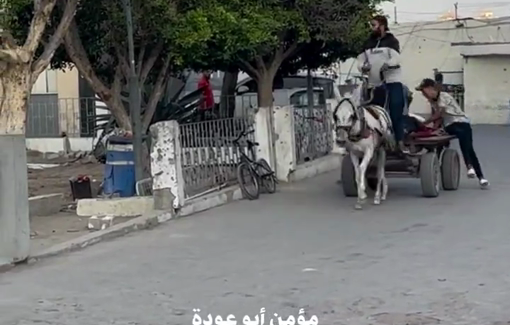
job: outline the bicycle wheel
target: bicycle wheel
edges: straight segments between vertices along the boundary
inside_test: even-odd
[[[239,185],[244,197],[250,200],[254,200],[259,198],[260,193],[260,189],[257,175],[255,173],[248,163],[243,162],[238,165],[237,170],[237,177]]]
[[[261,158],[261,159],[257,160],[257,171],[258,179],[259,179],[262,186],[265,190],[266,192],[271,194],[276,192],[276,178],[274,173],[266,160]]]

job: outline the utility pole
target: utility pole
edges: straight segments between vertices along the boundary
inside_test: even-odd
[[[454,19],[457,20],[458,20],[458,2],[454,3]]]
[[[394,6],[394,24],[396,25],[398,24],[397,15],[397,8],[398,7]]]
[[[129,84],[129,104],[133,135],[133,147],[134,155],[135,173],[136,181],[139,181],[143,179],[142,150],[142,135],[140,90],[138,77],[136,70],[134,48],[133,30],[132,13],[131,0],[122,0],[124,7],[126,18],[130,69]]]

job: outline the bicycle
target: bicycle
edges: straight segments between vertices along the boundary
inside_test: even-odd
[[[241,156],[240,161],[237,167],[237,177],[239,185],[244,196],[250,200],[258,199],[261,187],[268,193],[272,194],[276,192],[276,188],[277,180],[274,172],[266,160],[261,158],[261,159],[256,160],[255,147],[260,144],[246,139],[249,155],[245,153],[239,142],[241,138],[255,132],[253,130],[249,131],[243,130],[232,142],[236,148],[238,148]],[[248,181],[251,181],[253,187],[250,191]]]

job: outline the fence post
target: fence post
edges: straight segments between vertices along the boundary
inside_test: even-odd
[[[284,106],[282,107],[275,107],[273,112],[274,120],[275,137],[276,137],[275,145],[276,167],[275,169],[278,180],[286,182],[289,182],[291,174],[295,171],[297,166],[296,159],[295,121],[294,110],[294,106]]]
[[[182,165],[180,129],[178,121],[168,121],[158,122],[150,127],[150,131],[152,139],[151,153],[150,157],[151,161],[151,171],[153,182],[154,209],[159,210],[170,210],[177,209],[183,206],[184,202],[184,182],[182,170]]]
[[[273,107],[259,107],[256,111],[254,118],[255,136],[255,140],[260,144],[257,148],[257,159],[263,158],[267,161],[272,169],[275,169],[276,162],[275,162],[273,133],[274,133],[272,117]]]

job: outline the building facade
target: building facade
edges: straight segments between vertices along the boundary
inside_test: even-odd
[[[28,138],[47,137],[58,137],[63,133],[76,135],[80,133],[80,114],[78,98],[79,98],[78,83],[78,73],[76,69],[66,70],[52,70],[48,69],[40,74],[33,86],[27,116],[27,125],[26,134]]]
[[[459,85],[464,86],[464,104],[466,113],[471,117],[473,123],[486,124],[510,124],[510,18],[505,18],[481,20],[477,19],[470,19],[409,23],[390,26],[390,30],[400,41],[404,83],[412,90],[424,77],[433,77],[435,68],[444,75],[444,84]],[[348,79],[354,74],[358,74],[355,62],[351,59],[343,63],[341,67],[343,80]],[[428,106],[420,94],[416,94],[410,111],[421,113],[429,112]]]

